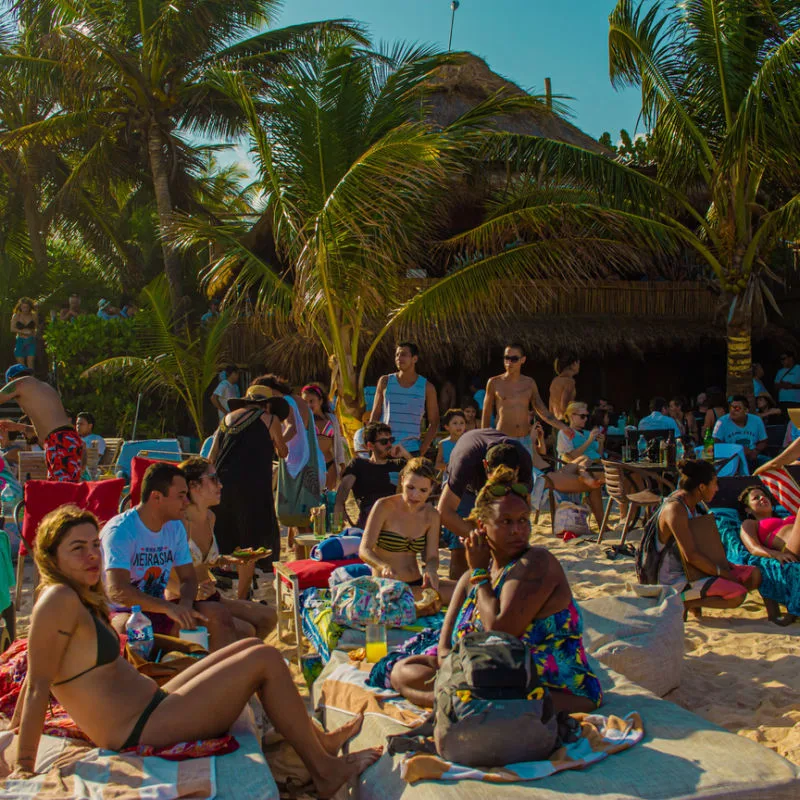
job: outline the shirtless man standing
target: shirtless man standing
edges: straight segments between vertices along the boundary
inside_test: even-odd
[[[531,407],[542,420],[562,431],[571,439],[575,433],[563,422],[551,414],[540,397],[536,383],[532,378],[521,374],[522,367],[526,360],[523,347],[515,342],[504,349],[505,372],[501,375],[490,378],[486,387],[486,395],[482,415],[482,428],[491,427],[491,419],[496,407],[497,415],[496,429],[519,442],[533,455],[534,450],[531,437],[530,411]]]
[[[576,399],[576,386],[575,377],[580,369],[580,361],[578,357],[570,352],[558,356],[554,364],[556,375],[551,382],[549,392],[549,407],[554,416],[559,419],[564,419],[568,404]]]
[[[67,482],[80,482],[84,446],[82,440],[67,416],[59,395],[53,387],[34,378],[31,370],[17,363],[5,372],[6,385],[0,390],[0,404],[15,400],[32,422],[32,426],[1,420],[0,425],[7,430],[19,430],[27,433],[34,432],[44,450],[49,480]]]

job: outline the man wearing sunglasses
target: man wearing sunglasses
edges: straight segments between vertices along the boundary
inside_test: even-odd
[[[342,513],[346,518],[346,502],[351,490],[355,496],[359,509],[359,515],[354,525],[363,529],[373,506],[379,499],[396,494],[399,474],[406,462],[411,456],[403,446],[397,443],[390,427],[384,423],[378,422],[367,424],[364,435],[365,445],[370,454],[368,459],[356,457],[345,467],[337,491],[335,505],[335,512]]]
[[[505,368],[504,374],[490,378],[486,387],[486,396],[482,413],[482,428],[490,428],[493,414],[497,413],[496,429],[519,442],[532,456],[534,451],[531,431],[530,411],[531,407],[541,419],[571,438],[574,434],[565,423],[555,418],[541,399],[536,382],[531,378],[520,373],[526,359],[522,345],[514,343],[505,348],[503,357]]]

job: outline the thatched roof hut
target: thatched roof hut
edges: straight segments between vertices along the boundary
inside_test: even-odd
[[[484,60],[471,53],[464,53],[462,59],[457,63],[440,67],[430,82],[434,88],[426,98],[429,109],[427,116],[428,120],[443,127],[497,93],[520,96],[528,94],[522,88],[492,71]],[[546,138],[564,142],[599,153],[608,153],[603,146],[558,114],[547,110],[544,104],[541,109],[527,109],[511,115],[498,116],[494,121],[497,129],[507,132]]]

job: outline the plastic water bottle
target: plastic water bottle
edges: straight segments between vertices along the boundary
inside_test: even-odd
[[[10,485],[10,484],[4,482],[4,486],[0,495],[0,500],[2,503],[2,513],[4,518],[13,521],[14,511],[14,505],[15,495]]]
[[[141,610],[139,604],[132,606],[132,612],[126,623],[126,633],[128,641],[128,645],[135,654],[145,659],[149,659],[152,650],[154,645],[154,635],[151,621]]]
[[[646,460],[647,453],[648,449],[648,445],[647,441],[642,433],[637,442],[637,448],[639,460],[642,461]]]

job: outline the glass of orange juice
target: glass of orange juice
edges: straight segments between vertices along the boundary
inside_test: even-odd
[[[388,654],[387,641],[386,626],[379,623],[370,623],[366,625],[366,660],[370,663],[375,663]]]

